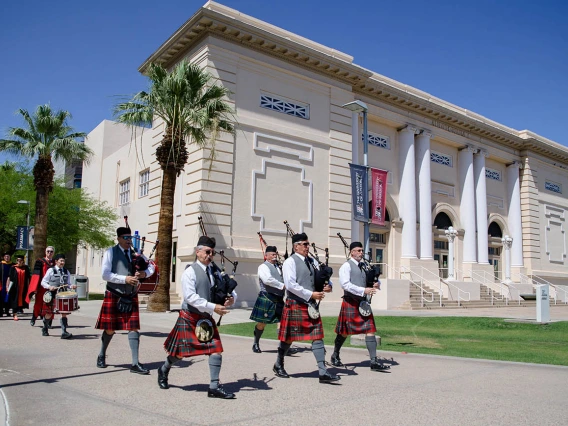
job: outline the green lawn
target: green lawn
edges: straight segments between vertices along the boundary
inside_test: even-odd
[[[506,322],[502,319],[470,317],[402,317],[388,316],[374,318],[382,341],[380,349],[397,352],[421,353],[439,355],[550,364],[568,365],[568,322],[558,322],[547,325],[526,324]],[[221,333],[252,337],[254,323],[239,324],[224,325],[219,328]],[[335,338],[334,331],[337,317],[323,317],[325,344],[332,345]],[[262,339],[277,339],[276,324],[267,325]],[[344,346],[350,346],[348,338]]]

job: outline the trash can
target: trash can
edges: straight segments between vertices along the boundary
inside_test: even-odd
[[[87,276],[79,275],[78,274],[75,278],[75,284],[77,285],[77,289],[76,290],[79,298],[82,299],[84,298],[88,300],[89,288],[89,280]]]

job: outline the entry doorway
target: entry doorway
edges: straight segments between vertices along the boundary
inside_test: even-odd
[[[438,261],[439,273],[440,278],[448,278],[448,261],[449,257],[448,246],[448,241],[440,240],[434,240],[434,260]]]

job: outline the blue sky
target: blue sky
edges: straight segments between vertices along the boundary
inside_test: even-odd
[[[400,0],[395,1],[365,0],[350,2],[331,0],[223,0],[223,4],[353,56],[355,63],[519,130],[528,129],[568,147],[564,121],[568,118],[568,26],[565,22],[568,11],[568,2],[557,0],[446,1]],[[3,137],[8,127],[24,125],[14,113],[19,107],[30,110],[43,103],[70,111],[74,117],[70,124],[78,131],[90,132],[101,120],[112,118],[111,110],[117,95],[128,95],[147,88],[146,80],[137,71],[138,66],[196,11],[205,1],[183,0],[165,0],[158,2],[124,0],[87,2],[60,0],[50,1],[1,2],[0,11],[0,131]],[[0,162],[7,158],[0,154]]]

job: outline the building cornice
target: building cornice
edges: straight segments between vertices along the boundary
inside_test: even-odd
[[[403,110],[429,118],[434,126],[459,134],[472,134],[517,150],[529,150],[561,162],[568,163],[568,148],[527,130],[518,131],[435,97],[429,94],[363,68],[353,63],[353,57],[302,37],[214,2],[209,1],[186,22],[139,67],[140,73],[145,73],[150,63],[155,62],[169,68],[176,64],[183,55],[205,37],[209,35],[242,45],[350,85],[354,93],[391,104]]]

